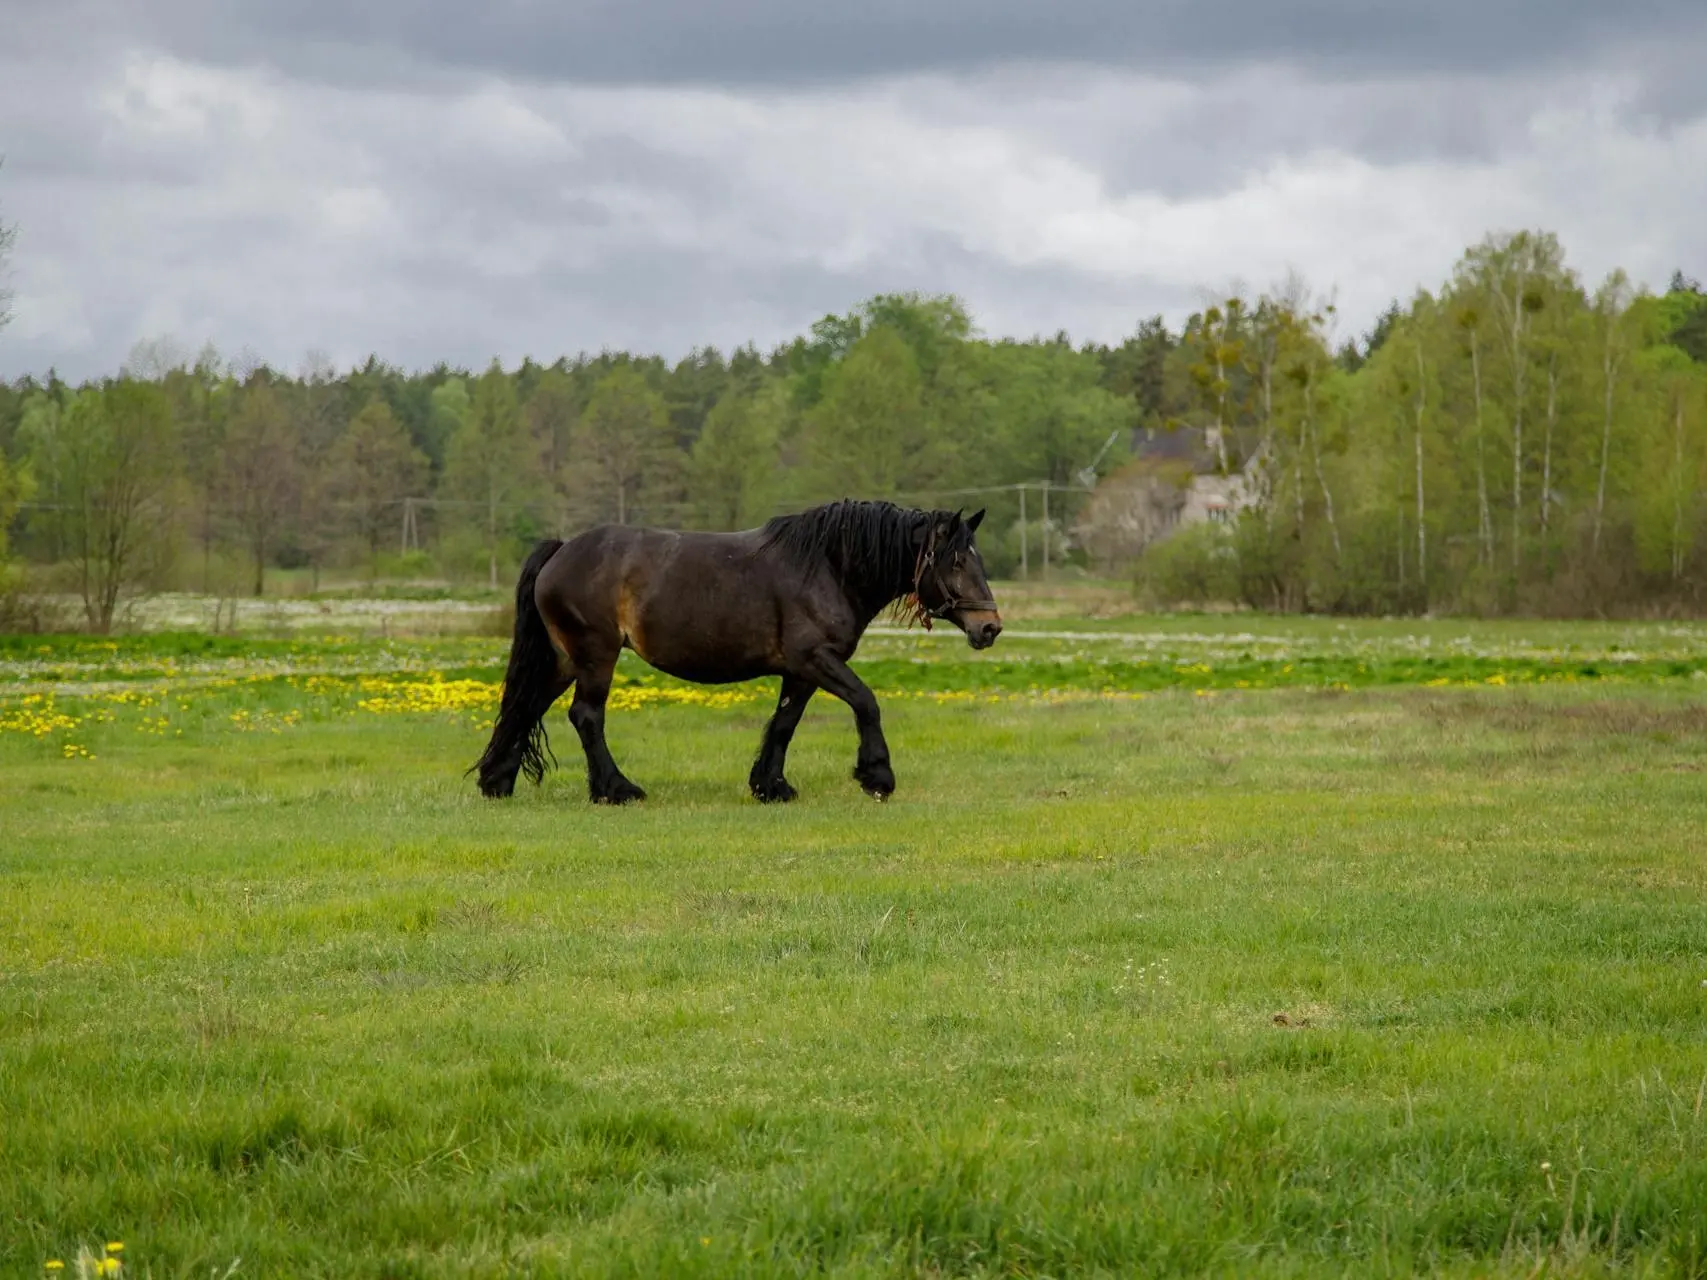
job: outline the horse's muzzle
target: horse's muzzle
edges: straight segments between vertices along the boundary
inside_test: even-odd
[[[1002,631],[1002,627],[999,616],[991,616],[982,621],[970,623],[965,629],[970,645],[977,650],[982,650],[991,646]]]

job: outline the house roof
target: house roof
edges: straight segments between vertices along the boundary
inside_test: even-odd
[[[1132,451],[1134,459],[1153,462],[1187,461],[1195,473],[1204,474],[1218,471],[1217,453],[1209,444],[1207,427],[1183,425],[1171,429],[1144,427],[1135,430]],[[1252,456],[1260,446],[1262,433],[1255,427],[1242,426],[1228,429],[1225,434],[1230,460],[1236,467]]]

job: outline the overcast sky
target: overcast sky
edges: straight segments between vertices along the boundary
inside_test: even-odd
[[[0,0],[0,217],[20,228],[10,273],[17,318],[0,335],[0,376],[55,368],[73,378],[115,371],[137,339],[168,336],[295,370],[313,348],[345,367],[371,353],[411,368],[625,347],[677,357],[697,344],[768,346],[881,290],[954,291],[989,335],[1053,333],[1117,341],[1149,313],[1180,320],[1211,289],[1273,285],[1291,267],[1340,300],[1343,334],[1362,331],[1389,299],[1440,283],[1464,248],[1487,232],[1539,226],[1560,234],[1571,262],[1591,283],[1617,264],[1659,289],[1675,267],[1707,277],[1707,2],[1695,0],[1052,0],[554,0],[361,0]]]

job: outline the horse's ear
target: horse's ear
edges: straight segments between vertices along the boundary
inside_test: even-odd
[[[984,517],[986,510],[981,508],[966,522],[969,532],[975,532]]]

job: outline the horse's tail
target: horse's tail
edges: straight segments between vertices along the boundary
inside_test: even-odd
[[[502,691],[500,708],[489,744],[476,766],[481,793],[492,798],[510,795],[518,772],[525,772],[536,784],[542,780],[550,748],[543,716],[560,693],[559,659],[534,599],[535,582],[542,568],[564,543],[554,538],[540,541],[522,566],[516,589],[514,635]]]

